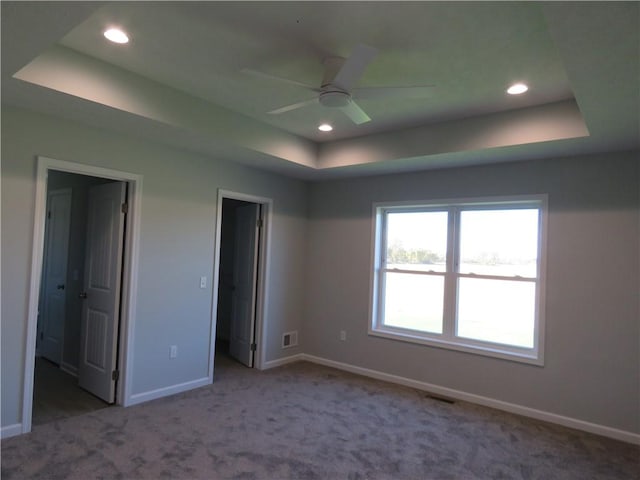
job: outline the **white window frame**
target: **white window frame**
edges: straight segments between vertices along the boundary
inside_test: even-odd
[[[373,204],[371,290],[369,335],[509,360],[541,366],[544,365],[546,254],[547,235],[548,198],[546,194],[536,195],[452,199],[402,202],[382,202]],[[535,208],[539,210],[537,276],[534,281],[536,288],[534,327],[534,344],[532,348],[525,348],[459,337],[455,335],[456,326],[455,301],[449,296],[457,294],[457,279],[462,277],[485,278],[485,275],[459,274],[456,257],[459,253],[459,211],[487,208],[501,210],[510,209]],[[409,211],[441,211],[458,212],[449,215],[447,257],[447,274],[433,272],[426,274],[445,275],[445,297],[443,327],[443,334],[425,332],[384,325],[382,316],[384,311],[384,275],[383,260],[386,250],[385,240],[386,234],[385,218],[387,212],[406,212]],[[509,280],[522,277],[499,277]]]

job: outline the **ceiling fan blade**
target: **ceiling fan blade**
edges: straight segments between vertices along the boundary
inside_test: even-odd
[[[424,98],[433,97],[435,90],[434,91],[435,86],[431,85],[432,86],[417,86],[395,87],[373,87],[357,88],[352,91],[352,96],[359,99],[389,99],[393,98],[397,99],[408,98]]]
[[[310,85],[297,81],[276,76],[262,72],[246,68],[242,68],[241,72],[252,76],[277,82],[284,83],[297,86],[311,90],[319,93],[320,89]]]
[[[352,52],[350,56],[344,63],[331,83],[345,91],[349,92],[361,77],[369,64],[377,54],[377,49],[360,43]]]
[[[280,114],[297,109],[319,102],[317,98],[304,101],[295,103],[267,112],[269,114]]]
[[[350,101],[347,105],[343,107],[339,107],[341,111],[347,115],[355,124],[362,124],[370,121],[371,119],[354,101]]]

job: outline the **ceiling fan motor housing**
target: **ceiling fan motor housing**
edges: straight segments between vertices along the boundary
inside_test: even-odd
[[[351,101],[351,97],[349,93],[343,91],[335,90],[328,90],[320,93],[319,100],[320,104],[329,107],[344,107],[348,105]]]

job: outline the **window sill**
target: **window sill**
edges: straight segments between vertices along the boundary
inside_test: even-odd
[[[437,339],[425,336],[415,333],[398,329],[382,328],[373,328],[369,327],[369,335],[393,340],[400,341],[467,353],[496,358],[510,361],[544,367],[544,360],[542,354],[534,352],[515,351],[508,348],[503,348],[499,345],[482,345],[468,342],[462,339]]]

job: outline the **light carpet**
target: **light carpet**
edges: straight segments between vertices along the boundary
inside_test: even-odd
[[[32,433],[2,441],[2,479],[386,479],[546,479],[613,480],[640,478],[640,449],[632,445],[463,402],[449,404],[430,398],[423,392],[354,375],[326,367],[302,362],[262,372],[248,369],[226,359],[216,362],[216,380],[213,385],[128,408],[109,408],[35,427]]]

